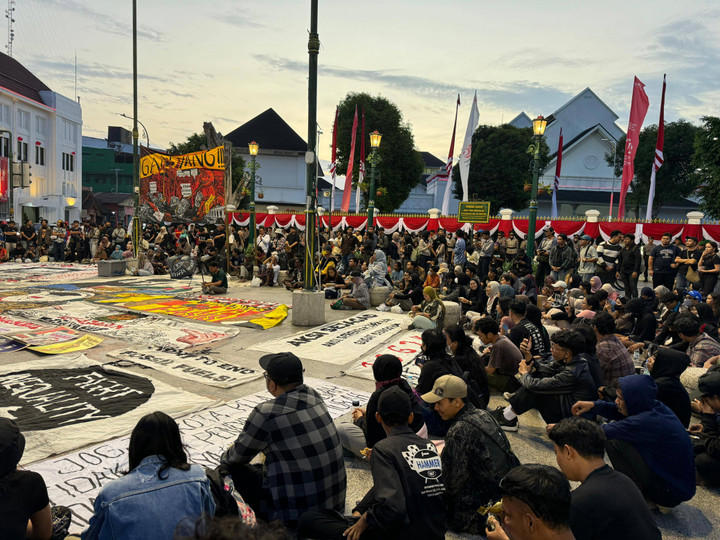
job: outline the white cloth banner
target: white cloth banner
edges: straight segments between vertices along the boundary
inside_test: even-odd
[[[93,512],[93,502],[101,488],[113,479],[123,476],[128,469],[128,456],[129,436],[113,439],[79,451],[33,464],[27,468],[42,475],[46,483],[51,504],[69,507],[73,513],[71,532],[76,534],[85,529]],[[273,398],[269,393],[263,391],[177,419],[190,462],[210,468],[216,468],[223,452],[231,445],[243,428],[248,416],[255,406]],[[331,416],[336,418],[353,410],[353,401],[366,403],[371,394],[316,379],[306,379],[306,383],[320,394]],[[158,408],[178,418],[179,414],[173,414],[165,408]]]
[[[146,346],[185,348],[207,344],[237,335],[238,330],[226,327],[219,329],[214,326],[191,322],[172,320],[158,316],[139,312],[121,311],[104,306],[83,302],[75,302],[67,304],[37,309],[30,309],[11,311],[13,314],[49,325],[64,326],[80,331],[92,333]]]
[[[189,352],[176,348],[170,349],[144,348],[139,350],[131,349],[126,349],[110,352],[106,355],[119,360],[128,361],[145,366],[182,378],[208,385],[224,388],[230,388],[260,377],[262,373],[255,369],[239,366],[220,360],[202,352]]]
[[[383,343],[407,326],[409,322],[407,315],[369,311],[363,311],[346,318],[304,331],[290,336],[253,345],[250,349],[273,353],[291,351],[299,357],[335,364],[346,364]]]
[[[22,320],[5,314],[0,314],[0,333],[13,332],[23,330],[36,330],[46,328],[46,325],[40,324],[35,322]]]
[[[349,375],[370,380],[374,380],[374,376],[372,368],[374,362],[377,357],[386,354],[395,356],[399,358],[402,364],[403,368],[402,376],[407,380],[411,387],[416,387],[421,368],[414,363],[415,357],[422,352],[421,347],[422,341],[421,336],[422,332],[417,330],[405,332],[378,348],[372,353],[362,358],[346,372]]]
[[[5,365],[0,368],[0,414],[17,422],[26,439],[26,445],[22,463],[28,463],[129,432],[140,418],[146,414],[158,410],[177,415],[183,414],[214,404],[213,400],[174,388],[162,382],[117,368],[105,367],[83,355],[63,356]]]
[[[477,105],[477,92],[475,92],[467,127],[462,149],[459,160],[459,169],[463,193],[463,201],[468,201],[468,180],[472,149],[472,137],[479,121],[479,111]]]

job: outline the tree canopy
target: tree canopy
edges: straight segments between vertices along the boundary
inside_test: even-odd
[[[469,169],[468,188],[470,201],[476,195],[479,200],[490,201],[491,213],[496,213],[502,208],[522,209],[528,207],[530,194],[523,189],[524,184],[532,182],[532,171],[533,155],[527,152],[533,137],[532,128],[518,128],[507,124],[499,126],[480,125],[473,134],[471,159]],[[458,166],[453,168],[454,194],[462,200],[462,189]],[[540,175],[547,164],[549,150],[547,144],[541,140]]]
[[[665,124],[664,145],[664,162],[656,175],[656,186],[653,207],[653,217],[657,216],[663,205],[688,196],[696,190],[698,183],[697,177],[693,173],[692,161],[693,157],[695,138],[699,128],[684,120]],[[638,209],[647,203],[653,161],[654,161],[658,127],[652,124],[640,132],[634,167],[635,176],[631,185],[632,190],[627,197],[627,206]],[[618,177],[622,176],[623,156],[627,137],[623,136],[617,143],[617,159],[615,165],[615,172]],[[613,155],[607,153],[606,158],[608,164],[613,165]]]
[[[375,195],[375,206],[382,212],[391,212],[400,206],[408,196],[412,188],[419,183],[423,168],[422,159],[414,147],[414,140],[410,126],[403,122],[402,115],[398,107],[383,97],[373,97],[366,93],[349,93],[339,105],[337,144],[338,174],[346,174],[349,160],[352,127],[356,104],[358,112],[358,126],[352,180],[354,186],[358,179],[361,139],[362,112],[364,111],[366,120],[365,142],[366,154],[366,177],[360,188],[363,193],[363,200],[366,205],[371,171],[369,160],[371,149],[369,139],[369,133],[376,130],[382,134],[381,144],[377,151],[379,159],[376,165],[376,190],[381,192],[380,196]]]
[[[702,118],[703,124],[698,130],[695,137],[693,163],[694,175],[699,187],[698,191],[702,198],[701,209],[714,218],[720,218],[720,118],[706,116]]]

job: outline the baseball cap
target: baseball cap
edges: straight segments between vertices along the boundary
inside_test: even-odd
[[[694,290],[692,290],[687,293],[687,297],[694,299],[698,301],[702,301],[702,293],[699,293],[701,292]]]
[[[583,235],[582,235],[581,239],[589,241],[592,241],[592,237],[589,235],[585,234]]]
[[[435,382],[431,391],[422,395],[421,399],[427,403],[435,403],[445,398],[465,398],[467,395],[467,385],[461,378],[454,375],[445,375],[438,378]]]
[[[711,369],[701,376],[698,381],[698,388],[703,396],[709,396],[720,395],[720,371],[713,369]]]
[[[268,378],[279,385],[284,385],[292,383],[303,383],[303,367],[299,358],[291,352],[281,352],[262,356],[259,360],[260,365],[267,373]]]
[[[382,392],[378,401],[378,405],[377,412],[382,416],[390,414],[401,416],[407,418],[412,411],[410,396],[397,385],[386,389]]]
[[[567,288],[567,284],[565,281],[559,280],[557,281],[551,285],[553,288],[557,288],[559,287],[565,289]]]

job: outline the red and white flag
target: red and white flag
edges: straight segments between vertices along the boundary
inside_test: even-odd
[[[460,96],[458,95],[456,106],[456,112],[450,147],[445,169],[443,176],[446,182],[443,200],[441,210],[441,215],[449,215],[449,207],[450,193],[452,181],[452,172],[454,153],[454,146],[456,131],[458,111],[460,104]]]
[[[479,118],[479,112],[477,104],[477,92],[475,92],[474,98],[472,104],[464,141],[462,151],[459,160],[459,169],[461,181],[463,197],[462,201],[468,201],[469,190],[468,186],[469,178],[469,169],[472,151],[472,137],[478,124]]]
[[[563,145],[563,138],[562,129],[561,127],[558,143],[556,158],[556,166],[552,198],[552,204],[551,217],[555,218],[558,216],[557,201],[557,192],[559,189],[559,180],[561,173]]]
[[[644,90],[645,85],[636,77],[634,77],[633,92],[624,155],[622,180],[618,208],[617,218],[620,219],[624,218],[625,208],[625,199],[634,175],[634,161],[638,144],[640,131],[649,106],[649,100],[647,95]]]
[[[358,174],[358,180],[355,197],[355,212],[359,214],[361,194],[361,184],[364,180],[366,171],[365,162],[365,115],[363,110],[362,114],[361,131],[360,156]],[[368,200],[372,197],[368,194]]]
[[[352,179],[353,167],[358,121],[357,107],[356,105],[351,136],[351,146],[347,168],[346,176],[341,209],[344,212],[349,212],[352,188]]]
[[[331,189],[330,212],[334,211],[335,184],[336,180],[337,158],[337,137],[338,117],[339,111],[337,106],[336,109],[336,113],[333,127],[332,142],[332,152],[330,169],[332,185]]]
[[[663,165],[664,159],[663,151],[664,143],[664,107],[666,87],[666,76],[664,75],[663,80],[662,95],[661,100],[657,139],[654,159],[652,167],[646,214],[646,220],[650,221],[652,218],[652,211],[656,185],[656,174],[659,168]]]

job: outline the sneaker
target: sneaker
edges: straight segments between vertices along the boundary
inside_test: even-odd
[[[403,314],[404,312],[400,306],[398,305],[394,306],[390,309],[390,312],[398,314]]]
[[[381,304],[376,307],[377,312],[378,311],[385,312],[390,311],[390,307],[388,306],[384,303]]]
[[[505,431],[512,432],[517,432],[519,425],[518,419],[517,417],[510,421],[506,419],[503,413],[505,407],[499,407],[491,412],[491,414],[497,422],[500,427]]]

